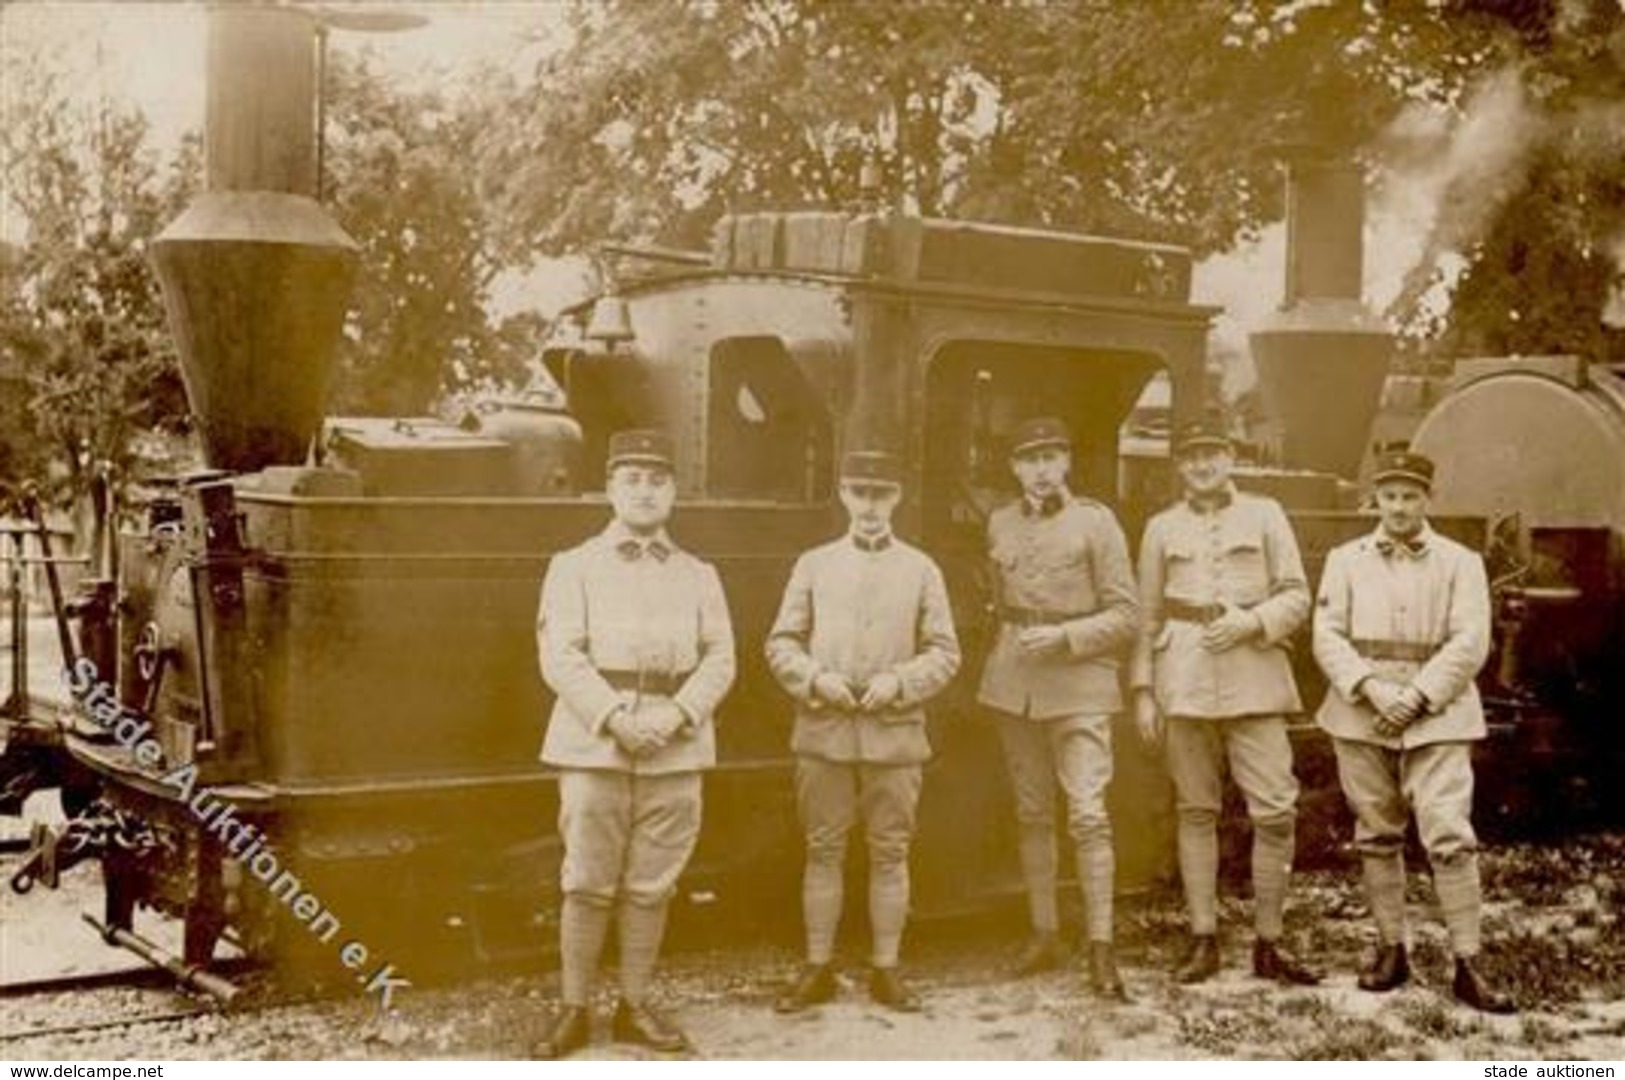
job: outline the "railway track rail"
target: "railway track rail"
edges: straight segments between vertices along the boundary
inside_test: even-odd
[[[0,1045],[38,1038],[52,1038],[121,1028],[180,1022],[205,1015],[225,1013],[225,1008],[215,1005],[209,1005],[200,1008],[168,1010],[90,1022],[65,1024],[0,1031]]]
[[[0,983],[0,1001],[9,1001],[53,994],[120,987],[137,988],[162,988],[174,986],[174,976],[168,972],[146,964],[107,971],[53,975]],[[213,969],[224,977],[235,977],[253,973],[258,967],[243,959],[228,959],[215,962]]]
[[[296,995],[254,992],[241,994],[228,1005],[203,993],[176,985],[173,974],[161,968],[142,966],[100,972],[49,976],[0,984],[0,1002],[9,1006],[59,996],[65,1001],[87,992],[112,989],[170,990],[169,999],[189,995],[189,1003],[116,1016],[66,1023],[0,1028],[0,1045],[38,1038],[48,1038],[122,1028],[174,1023],[209,1015],[240,1017],[307,1000]],[[213,970],[222,977],[237,978],[263,969],[246,959],[237,958],[218,961]]]

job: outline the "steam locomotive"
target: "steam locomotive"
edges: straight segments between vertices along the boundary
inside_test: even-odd
[[[537,672],[534,617],[546,561],[604,524],[602,459],[611,431],[659,425],[677,439],[677,541],[719,566],[741,648],[738,683],[718,718],[719,767],[706,778],[707,823],[677,918],[793,913],[800,850],[788,777],[789,710],[759,652],[795,554],[840,529],[833,467],[844,448],[889,448],[908,464],[907,498],[897,524],[943,565],[973,671],[981,649],[983,520],[1011,492],[1000,438],[1032,413],[1061,415],[1076,436],[1074,487],[1115,506],[1131,538],[1173,490],[1166,458],[1126,452],[1125,425],[1151,379],[1166,378],[1174,424],[1198,416],[1207,390],[1206,337],[1215,309],[1190,303],[1191,255],[1175,246],[909,216],[886,210],[741,214],[722,219],[708,253],[620,249],[643,273],[563,315],[540,359],[569,407],[540,395],[499,402],[455,424],[429,418],[324,418],[322,398],[356,248],[314,199],[312,23],[298,8],[231,5],[210,11],[206,192],[151,245],[208,463],[120,539],[117,577],[90,582],[77,612],[73,706],[9,721],[15,746],[43,728],[86,805],[63,829],[41,832],[14,888],[91,857],[102,866],[108,939],[157,955],[133,929],[138,906],[184,921],[183,970],[208,966],[222,938],[293,973],[339,970],[340,945],[364,941],[409,965],[444,956],[492,962],[546,948],[557,886],[554,779],[535,760],[549,700]],[[1495,571],[1499,649],[1484,678],[1498,736],[1517,740],[1519,767],[1544,754],[1561,786],[1584,782],[1582,763],[1619,762],[1625,603],[1625,371],[1557,359],[1471,362],[1413,437],[1439,463],[1441,524],[1486,552]],[[1346,164],[1304,158],[1291,166],[1286,302],[1253,343],[1280,465],[1243,470],[1242,485],[1276,495],[1291,509],[1312,574],[1331,545],[1370,527],[1354,488],[1394,342],[1360,302],[1361,176]],[[979,722],[963,678],[935,710],[916,861],[916,906],[925,914],[968,910],[1017,894],[1012,814],[991,728]],[[1112,799],[1121,887],[1143,887],[1171,871],[1171,799],[1159,763],[1122,729]],[[1308,725],[1299,732],[1308,788],[1337,797]],[[1306,701],[1323,685],[1307,660],[1298,670]]]

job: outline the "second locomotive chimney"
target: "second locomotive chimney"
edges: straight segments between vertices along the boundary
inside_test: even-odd
[[[1353,478],[1359,469],[1393,350],[1393,336],[1362,301],[1364,190],[1362,169],[1348,160],[1300,152],[1287,160],[1287,248],[1283,304],[1250,339],[1264,405],[1278,429],[1285,464]]]
[[[316,23],[301,9],[257,3],[211,5],[208,32],[205,191],[152,244],[152,261],[158,273],[190,403],[209,466],[232,471],[253,471],[269,465],[301,463],[320,422],[332,359],[354,275],[357,245],[309,195],[315,190]]]

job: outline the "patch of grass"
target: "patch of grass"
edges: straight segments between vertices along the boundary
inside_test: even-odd
[[[1535,1016],[1528,1016],[1521,1019],[1521,1040],[1532,1048],[1556,1045],[1575,1039],[1575,1033],[1564,1030],[1544,1018]]]
[[[1409,959],[1412,970],[1422,977],[1430,977],[1433,972],[1439,972],[1448,978],[1453,975],[1453,959],[1446,945],[1430,936],[1423,936],[1419,928],[1413,927],[1412,940],[1409,950]]]
[[[1591,988],[1610,1000],[1625,995],[1625,931],[1618,922],[1608,927],[1568,933],[1517,931],[1490,942],[1480,961],[1487,976],[1512,991],[1523,1006],[1576,1002]]]
[[[1311,1025],[1318,1028],[1330,1027],[1337,1023],[1333,1009],[1322,997],[1311,994],[1289,997],[1280,1003],[1278,1010],[1282,1016],[1306,1021]]]
[[[1625,836],[1605,833],[1576,838],[1556,845],[1511,844],[1505,847],[1484,849],[1480,862],[1486,897],[1492,900],[1516,899],[1532,907],[1558,906],[1564,903],[1569,890],[1578,884],[1590,882],[1616,882],[1625,876]]]
[[[1406,1045],[1392,1032],[1384,1026],[1368,1020],[1341,1018],[1337,1023],[1319,1031],[1311,1038],[1289,1048],[1286,1056],[1293,1060],[1370,1060],[1388,1058]]]
[[[1238,1048],[1244,1045],[1255,1047],[1268,1042],[1268,1033],[1241,1013],[1229,1010],[1215,1009],[1205,1013],[1185,1013],[1178,1017],[1180,1040],[1191,1047],[1220,1056],[1234,1056]]]
[[[1474,1027],[1459,1020],[1455,1006],[1436,996],[1429,996],[1404,999],[1397,1003],[1396,1011],[1405,1025],[1425,1037],[1440,1040],[1454,1040],[1473,1033]]]

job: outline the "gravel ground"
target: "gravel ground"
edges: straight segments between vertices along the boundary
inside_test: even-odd
[[[1182,914],[1173,890],[1123,902],[1119,920],[1121,950],[1133,1004],[1107,1006],[1092,1000],[1075,971],[1016,981],[1002,973],[1019,923],[1013,917],[916,927],[907,950],[910,969],[929,1006],[916,1017],[887,1013],[866,1001],[860,964],[849,963],[842,998],[814,1013],[783,1019],[770,1010],[773,991],[795,964],[783,941],[681,948],[666,963],[661,994],[704,1057],[796,1059],[1296,1058],[1621,1060],[1625,1051],[1625,831],[1544,846],[1514,845],[1485,852],[1487,967],[1518,995],[1524,1011],[1513,1017],[1488,1017],[1457,1007],[1448,996],[1448,957],[1444,934],[1429,910],[1430,891],[1422,874],[1412,878],[1413,985],[1387,996],[1359,992],[1353,978],[1372,933],[1351,872],[1302,874],[1295,883],[1288,936],[1331,973],[1318,989],[1283,989],[1260,983],[1247,973],[1246,903],[1236,896],[1225,900],[1226,971],[1198,988],[1179,987],[1166,975],[1180,941]],[[167,1012],[189,1004],[173,991],[125,987],[14,999],[2,1009],[0,1054],[19,1059],[515,1058],[543,1029],[557,986],[553,975],[533,975],[405,991],[389,1015],[359,999],[280,1005],[263,1011],[40,1037],[25,1034],[41,1028]],[[98,893],[94,870],[79,869],[61,893],[5,901],[4,979],[39,973],[41,951],[65,964],[87,964],[83,949],[103,949],[87,931],[70,948],[59,934]],[[584,1057],[640,1056],[636,1050],[599,1041]]]

